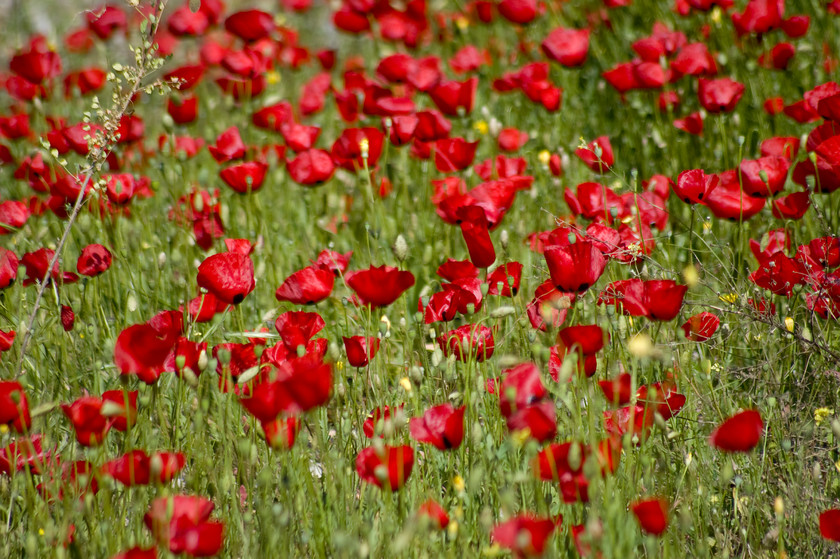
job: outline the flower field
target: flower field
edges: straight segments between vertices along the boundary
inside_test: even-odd
[[[173,557],[756,557],[840,557],[840,108],[840,1],[810,0],[249,0],[129,0],[103,5],[35,0],[0,4],[0,396],[0,556],[143,559]]]

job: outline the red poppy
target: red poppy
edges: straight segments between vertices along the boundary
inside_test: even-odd
[[[729,170],[718,174],[719,182],[705,197],[703,202],[716,217],[736,221],[746,221],[759,213],[765,205],[766,199],[749,196],[742,190],[736,170]]]
[[[329,297],[333,288],[335,277],[331,270],[308,266],[291,274],[276,291],[275,296],[278,301],[286,301],[300,305],[315,304]]]
[[[807,273],[804,267],[798,260],[787,257],[783,252],[777,252],[759,264],[758,269],[750,274],[748,279],[763,289],[767,289],[778,295],[784,295],[789,298],[792,296],[794,285],[805,284]]]
[[[367,366],[370,360],[375,356],[379,349],[381,340],[377,337],[351,336],[353,337],[342,337],[348,361],[351,366],[359,368]]]
[[[295,351],[299,345],[306,346],[311,338],[325,327],[325,322],[317,313],[313,313],[298,311],[289,311],[280,315],[275,322],[275,327],[279,334],[285,346],[291,351]]]
[[[464,434],[464,418],[465,406],[456,409],[449,403],[432,407],[425,411],[422,417],[412,418],[409,423],[410,435],[418,442],[431,444],[440,450],[446,450],[458,448],[461,444]]]
[[[265,439],[268,445],[275,449],[283,450],[287,450],[293,447],[298,433],[301,426],[300,422],[294,415],[287,417],[280,416],[270,421],[262,421],[261,424],[265,435]]]
[[[100,68],[92,67],[68,73],[63,80],[65,93],[65,97],[70,97],[74,91],[78,91],[80,95],[85,95],[89,93],[98,91],[104,86],[106,79],[106,72]]]
[[[172,95],[167,101],[167,112],[176,124],[189,124],[196,120],[198,113],[198,96],[186,94],[184,95]]]
[[[435,141],[435,165],[438,171],[446,173],[463,170],[469,167],[473,162],[479,141],[469,142],[460,137],[454,138],[446,138]]]
[[[53,458],[53,451],[43,449],[43,435],[37,434],[28,437],[18,438],[0,449],[0,472],[8,475],[28,469],[34,474],[39,474],[44,471],[49,463]]]
[[[755,160],[744,160],[740,163],[739,170],[744,192],[750,196],[759,197],[773,196],[783,189],[786,180],[790,162],[788,158],[780,156],[765,156]]]
[[[71,422],[75,431],[78,442],[84,446],[96,446],[103,442],[105,436],[111,428],[113,421],[102,415],[103,400],[92,396],[85,396],[76,400],[71,404],[61,404],[62,410]]]
[[[764,423],[759,412],[755,410],[745,410],[730,417],[717,427],[709,437],[709,444],[721,450],[728,452],[748,452],[758,444],[764,429]]]
[[[219,300],[225,303],[235,305],[241,303],[247,295],[255,289],[254,266],[249,255],[236,252],[225,252],[208,257],[199,265],[197,279],[198,286],[203,288],[211,293]]]
[[[468,114],[472,112],[476,90],[478,83],[478,78],[473,77],[463,82],[451,81],[442,82],[427,91],[429,95],[442,114],[449,116],[459,116],[459,109]]]
[[[518,515],[507,521],[494,526],[491,535],[491,541],[513,551],[514,555],[519,557],[538,556],[544,552],[548,544],[548,540],[552,533],[560,524],[562,517],[555,520],[548,518],[541,518],[528,513]]]
[[[25,224],[29,217],[30,213],[26,205],[22,202],[14,200],[7,200],[0,203],[0,235],[9,234],[13,233],[15,229],[20,229]]]
[[[595,354],[603,348],[606,339],[610,338],[599,325],[582,325],[566,327],[558,332],[557,340],[558,344],[553,349],[559,365],[567,354],[574,352],[578,354],[578,365],[580,372],[589,377],[596,373],[597,361]],[[552,373],[552,377],[557,380],[558,373],[558,366]]]
[[[496,254],[489,233],[486,215],[483,209],[478,206],[466,206],[458,209],[457,216],[461,220],[460,227],[470,255],[470,259],[477,268],[487,268],[495,262]]]
[[[677,285],[675,281],[671,280],[651,280],[644,282],[647,311],[647,316],[652,320],[669,321],[676,317],[682,306],[684,297],[688,287],[685,285]]]
[[[11,287],[17,278],[18,258],[16,254],[10,250],[0,247],[0,290]]]
[[[822,537],[828,540],[836,542],[840,542],[840,509],[829,509],[822,512],[819,516],[819,529]]]
[[[717,66],[714,56],[710,53],[706,44],[701,42],[687,44],[681,48],[679,52],[670,63],[670,68],[674,73],[674,78],[678,78],[685,75],[698,76],[706,75],[711,76],[717,73]]]
[[[711,191],[717,187],[719,180],[718,176],[713,174],[707,174],[701,169],[693,169],[682,171],[679,175],[676,183],[672,183],[672,188],[674,192],[680,199],[689,204],[702,203],[704,199]]]
[[[542,400],[536,403],[526,406],[513,412],[510,416],[506,417],[506,426],[510,432],[526,432],[529,437],[541,443],[553,439],[557,436],[556,409],[554,402],[547,400]]]
[[[13,343],[17,333],[13,330],[7,331],[0,330],[0,357],[4,351],[8,351],[11,347]]]
[[[561,326],[565,320],[568,310],[574,302],[576,294],[557,290],[549,279],[536,288],[534,297],[527,305],[526,312],[533,328],[543,331],[547,331],[547,323],[556,328]]]
[[[28,431],[31,425],[31,419],[27,397],[22,386],[19,382],[12,380],[5,381],[0,381],[0,424],[10,426],[16,431],[20,433]],[[2,342],[0,342],[0,348],[2,348]]]
[[[745,87],[744,85],[729,78],[723,78],[710,80],[703,78],[699,78],[698,96],[700,103],[706,111],[710,113],[731,112],[739,102],[744,93]]]
[[[512,297],[517,294],[520,285],[523,267],[522,263],[516,262],[509,262],[498,267],[489,275],[485,281],[489,285],[488,292],[489,295],[499,295],[505,297]]]
[[[262,185],[268,168],[268,164],[258,161],[252,161],[233,165],[220,170],[219,175],[226,184],[236,192],[243,194],[258,191]]]
[[[110,268],[112,261],[112,256],[110,251],[104,246],[97,244],[92,244],[86,246],[82,251],[77,262],[77,270],[79,274],[90,277],[95,277]]]
[[[445,529],[449,524],[450,521],[448,513],[434,499],[430,499],[421,504],[417,511],[418,517],[425,517],[436,527],[441,530]]]
[[[460,361],[465,362],[472,358],[479,363],[493,356],[495,345],[492,330],[486,326],[467,324],[459,328],[440,334],[436,340],[446,356],[453,355]]]
[[[599,386],[608,402],[615,406],[624,406],[630,403],[632,396],[632,376],[625,372],[610,380],[604,380],[598,381]]]
[[[394,302],[401,294],[414,285],[415,279],[411,272],[388,266],[372,267],[365,270],[349,272],[344,275],[346,284],[354,291],[362,303],[374,307],[385,307]]]
[[[154,500],[144,518],[144,522],[158,543],[176,554],[183,553],[198,557],[212,556],[220,552],[224,542],[224,523],[209,520],[215,505],[208,499],[197,496],[175,495],[168,497],[160,497]]]
[[[715,314],[707,312],[702,312],[691,317],[681,326],[688,340],[698,342],[703,342],[709,340],[717,330],[720,323],[720,319]]]
[[[206,32],[210,25],[209,19],[205,13],[200,10],[193,12],[188,5],[183,5],[172,12],[169,16],[167,23],[167,29],[173,35],[178,37],[201,36]]]
[[[153,547],[145,549],[139,546],[136,546],[110,558],[112,559],[158,559],[157,549]],[[183,7],[188,10],[188,5]]]
[[[575,149],[575,153],[593,172],[601,174],[606,173],[613,165],[615,161],[612,147],[608,136],[600,136],[585,146]]]
[[[114,362],[122,375],[137,375],[140,380],[148,384],[153,384],[162,373],[170,370],[169,357],[182,333],[183,326],[181,313],[174,311],[164,311],[146,323],[133,325],[123,330],[116,339],[114,350]]]
[[[168,483],[185,465],[186,459],[182,453],[156,452],[150,456],[144,450],[133,450],[116,459],[110,461],[103,465],[102,472],[126,486],[147,485],[154,481],[161,484]]]
[[[603,274],[607,261],[601,251],[593,244],[587,241],[582,241],[566,246],[552,245],[545,248],[544,256],[550,273],[552,282],[558,290],[569,292],[583,292],[589,289]]]
[[[686,116],[685,118],[674,119],[673,124],[676,128],[697,136],[702,136],[704,127],[704,121],[701,112],[696,112]]]
[[[112,427],[116,430],[123,432],[131,425],[136,424],[138,391],[127,391],[118,389],[103,392],[102,396],[103,404],[103,414],[110,418],[113,422]]]
[[[264,38],[268,37],[275,28],[274,18],[269,13],[254,9],[236,12],[227,17],[224,23],[225,30],[234,35],[248,42],[254,42]]]
[[[407,481],[412,471],[414,464],[414,451],[410,446],[404,445],[395,447],[386,445],[380,454],[374,446],[361,450],[356,458],[356,472],[365,481],[383,489],[395,491],[401,488]]]
[[[668,504],[666,500],[660,497],[655,497],[637,501],[631,504],[630,508],[637,519],[643,532],[656,536],[662,535],[668,526]]]
[[[246,147],[241,137],[238,127],[231,126],[216,138],[216,144],[207,147],[213,157],[217,162],[222,163],[241,158],[246,154]]]
[[[497,10],[501,16],[515,24],[528,24],[536,18],[538,11],[538,5],[537,0],[502,0],[497,6]]]
[[[124,11],[115,6],[109,5],[104,5],[97,8],[85,12],[88,28],[98,37],[103,40],[108,40],[116,30],[124,31],[127,27],[127,17]]]
[[[564,66],[573,67],[581,66],[585,62],[589,47],[589,41],[590,29],[578,29],[556,28],[550,32],[541,45],[542,50],[548,58],[555,61]]]
[[[366,164],[370,169],[375,167],[382,152],[384,136],[380,130],[372,127],[348,128],[343,130],[341,134],[332,145],[331,155],[336,165],[349,171],[354,172],[360,169],[364,169]]]
[[[312,186],[320,184],[330,179],[334,172],[335,166],[332,158],[328,152],[318,149],[309,149],[300,153],[293,159],[287,163],[287,170],[291,178],[299,184],[307,186]]]
[[[64,331],[68,332],[72,330],[74,326],[75,322],[75,314],[71,307],[67,305],[60,305],[60,322]]]
[[[784,4],[775,1],[761,0],[750,0],[746,5],[742,13],[736,12],[730,15],[738,37],[750,33],[760,35],[777,28],[781,27],[784,10]]]

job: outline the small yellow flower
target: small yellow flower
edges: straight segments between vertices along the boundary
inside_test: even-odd
[[[281,80],[281,75],[276,71],[270,71],[266,73],[266,82],[271,85],[278,84]]]
[[[460,493],[464,491],[465,487],[465,481],[461,476],[456,474],[452,479],[452,483],[455,490]]]
[[[340,360],[335,363],[335,369],[339,371],[343,370],[344,366],[344,362]]]
[[[819,425],[829,416],[834,415],[834,410],[826,407],[817,408],[814,412],[814,419],[817,425]]]
[[[689,265],[685,267],[683,271],[683,275],[684,283],[690,287],[695,286],[699,281],[699,273],[697,269],[693,264],[689,264]]]
[[[0,427],[0,434],[5,434],[9,432],[9,428],[8,425],[4,424],[1,424]]]
[[[39,528],[38,532],[40,536],[44,536],[45,534],[45,532],[43,528]]]
[[[459,526],[458,521],[454,520],[449,523],[449,524],[447,528],[449,535],[450,538],[455,538],[457,535]]]
[[[792,317],[786,317],[784,321],[786,329],[790,332],[794,332],[795,323]]]
[[[362,138],[359,143],[360,150],[361,152],[361,156],[363,159],[367,159],[369,155],[369,142],[368,138]]]
[[[542,165],[546,166],[548,165],[550,161],[551,155],[549,151],[545,149],[544,149],[538,153],[538,159]]]
[[[411,383],[408,377],[403,377],[400,381],[400,386],[407,392],[411,392],[412,388]]]
[[[473,125],[473,129],[479,132],[480,134],[485,135],[489,132],[489,126],[487,122],[483,120],[478,120]]]
[[[723,294],[719,296],[720,300],[728,303],[733,304],[738,300],[738,296],[737,293],[730,293],[728,294]]]
[[[511,436],[513,441],[515,445],[520,447],[523,446],[528,439],[531,435],[530,429],[526,427],[526,428],[519,430],[515,431]]]
[[[722,15],[722,11],[720,7],[719,6],[715,6],[711,13],[711,19],[714,23],[719,24],[721,21]]]
[[[460,16],[455,19],[455,24],[459,30],[463,31],[467,29],[469,26],[469,21],[466,17]]]

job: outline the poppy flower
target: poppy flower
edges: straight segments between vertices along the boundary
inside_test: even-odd
[[[281,416],[276,417],[274,420],[261,422],[267,444],[272,448],[280,450],[287,450],[293,447],[301,425],[299,420],[296,416],[292,415],[287,417]]]
[[[557,28],[552,30],[541,44],[542,51],[549,59],[553,60],[566,67],[574,67],[581,66],[585,61],[588,53],[590,29],[577,29]]]
[[[459,116],[459,108],[465,114],[471,113],[473,108],[475,95],[478,84],[478,77],[473,77],[463,82],[453,81],[443,81],[427,91],[429,95],[442,114],[449,116]]]
[[[14,283],[17,277],[19,262],[17,255],[12,251],[2,247],[0,247],[0,290],[1,290],[11,287]]]
[[[170,370],[169,357],[182,333],[183,325],[181,313],[174,311],[165,311],[145,323],[133,325],[125,329],[118,335],[114,349],[114,361],[121,375],[137,375],[140,380],[148,384],[153,384],[163,372]]]
[[[325,327],[325,323],[321,316],[316,313],[312,313],[299,311],[289,311],[280,315],[275,322],[275,327],[279,334],[285,346],[291,351],[295,351],[299,345],[306,346],[311,338]]]
[[[345,128],[332,145],[331,155],[336,165],[350,172],[355,172],[360,169],[364,169],[366,165],[371,169],[375,167],[382,152],[384,135],[379,129],[371,127],[362,128]]]
[[[410,436],[419,442],[431,444],[440,450],[446,450],[458,448],[463,440],[464,419],[465,406],[456,409],[449,403],[432,407],[425,411],[422,417],[412,418],[409,423]]]
[[[115,430],[123,432],[131,425],[136,424],[138,391],[127,391],[118,389],[106,391],[102,393],[103,407],[103,414],[110,418],[113,422],[112,426]]]
[[[318,256],[313,265],[319,268],[330,270],[334,275],[338,276],[344,273],[349,265],[349,261],[353,253],[352,251],[343,254],[325,248]]]
[[[750,196],[759,197],[766,197],[775,195],[783,189],[786,180],[790,162],[788,158],[780,156],[765,156],[755,160],[742,160],[739,166],[740,174],[744,192]]]
[[[216,144],[207,147],[213,157],[218,163],[222,163],[241,158],[246,154],[246,147],[236,126],[231,126],[219,135],[216,139]]]
[[[803,265],[797,260],[788,257],[782,252],[777,252],[759,264],[759,268],[749,275],[748,279],[759,287],[769,290],[778,295],[783,295],[789,298],[792,296],[794,286],[805,283],[807,273]]]
[[[547,400],[542,400],[536,403],[526,406],[515,411],[509,416],[505,418],[507,427],[510,432],[524,432],[531,438],[541,443],[554,439],[557,435],[556,408],[554,402]]]
[[[513,23],[523,25],[531,22],[537,17],[538,9],[537,0],[502,0],[497,6],[497,10],[501,16]]]
[[[668,504],[666,500],[662,498],[655,497],[642,500],[636,501],[629,506],[638,521],[643,532],[656,536],[661,535],[667,529],[668,523]]]
[[[92,244],[86,246],[82,251],[77,262],[77,270],[79,274],[90,277],[95,277],[110,268],[112,261],[112,256],[110,251],[104,246],[97,244]]]
[[[613,165],[615,161],[612,147],[608,136],[601,136],[592,141],[585,147],[580,147],[575,150],[575,154],[581,159],[586,166],[596,173],[602,174],[607,172]]]
[[[356,294],[363,304],[373,307],[385,307],[394,302],[401,294],[414,285],[415,279],[411,272],[388,266],[373,267],[372,265],[369,269],[347,272],[344,277],[346,283]]]
[[[704,121],[701,112],[696,112],[686,116],[685,118],[680,118],[674,119],[673,124],[675,128],[676,128],[697,136],[702,136],[704,127]]]
[[[486,326],[467,324],[459,328],[440,334],[437,339],[438,344],[446,356],[454,354],[457,360],[465,362],[471,358],[481,362],[493,356],[495,345],[492,330]]]
[[[43,435],[36,434],[29,437],[18,438],[0,450],[0,472],[8,475],[28,469],[34,474],[39,474],[43,472],[53,457],[53,451],[43,449]]]
[[[728,170],[716,175],[719,179],[718,185],[711,189],[704,198],[703,202],[716,217],[736,222],[748,220],[757,215],[764,207],[767,199],[748,196],[741,187],[736,170]]]
[[[607,261],[603,254],[591,242],[584,241],[565,246],[553,245],[545,248],[544,256],[550,273],[552,282],[558,290],[569,292],[583,292],[589,289],[603,274]]]
[[[308,266],[291,274],[276,291],[275,296],[278,301],[286,301],[300,305],[315,304],[329,297],[333,288],[335,277],[331,270]]]
[[[505,128],[500,131],[497,141],[500,149],[509,152],[515,152],[522,148],[527,143],[529,136],[527,132],[514,128]]]
[[[606,339],[610,338],[599,325],[578,325],[564,328],[558,332],[557,340],[558,344],[552,348],[552,357],[556,357],[556,364],[551,373],[553,379],[557,380],[559,376],[559,367],[562,363],[563,358],[570,353],[577,353],[579,357],[578,365],[579,371],[589,377],[596,373],[597,361],[595,354],[603,348]]]
[[[489,285],[488,292],[489,295],[499,295],[503,297],[512,297],[516,295],[519,289],[522,275],[523,265],[518,262],[510,262],[497,267],[487,278],[485,282]]]
[[[153,480],[157,483],[164,484],[173,479],[175,475],[183,469],[186,461],[185,457],[182,453],[156,452],[150,456],[144,450],[133,450],[116,459],[110,461],[103,465],[102,470],[107,475],[126,486],[149,485]]]
[[[159,497],[152,502],[148,511],[144,516],[144,523],[158,543],[176,554],[185,553],[192,556],[200,557],[211,556],[220,552],[224,541],[224,523],[209,520],[215,506],[209,499],[200,496],[174,495],[167,497]]]
[[[252,123],[259,128],[280,132],[283,125],[293,121],[293,106],[287,101],[281,101],[279,102],[262,108],[254,112],[252,116]]]
[[[630,403],[632,395],[632,375],[625,372],[610,380],[602,380],[597,382],[607,401],[613,405],[618,406],[624,406]]]
[[[528,513],[518,515],[507,521],[494,526],[491,535],[491,541],[512,551],[517,556],[539,556],[545,551],[549,538],[562,519],[556,521],[549,518],[541,518]]]
[[[745,85],[726,77],[712,80],[703,78],[699,78],[698,96],[701,106],[709,113],[731,112],[739,102],[744,93]]]
[[[764,424],[759,412],[755,410],[745,410],[730,417],[717,427],[709,437],[709,444],[721,450],[728,452],[748,452],[758,444],[764,429]]]
[[[61,404],[62,410],[71,422],[75,431],[77,440],[82,446],[96,446],[103,442],[105,436],[111,428],[113,421],[102,415],[103,400],[92,396],[85,396],[76,400],[71,404]]]
[[[351,336],[353,337],[342,337],[348,361],[351,366],[359,368],[367,366],[370,360],[375,356],[379,349],[381,340],[377,337]]]
[[[450,521],[449,516],[445,509],[433,499],[429,499],[419,506],[417,513],[418,517],[424,517],[428,519],[430,523],[439,529],[444,530],[448,526]]]
[[[90,10],[85,13],[88,27],[97,37],[103,40],[107,40],[117,31],[124,31],[127,27],[127,17],[124,11],[115,6],[109,5],[106,5]]]
[[[11,234],[14,230],[19,229],[25,224],[29,217],[30,213],[26,205],[22,202],[14,200],[7,200],[0,203],[0,235]]]
[[[564,323],[568,310],[574,302],[577,294],[557,290],[549,279],[536,288],[533,299],[527,305],[526,312],[533,328],[546,332],[548,323],[556,329]]]
[[[318,149],[310,149],[301,152],[287,163],[287,170],[291,178],[297,183],[306,186],[312,186],[320,184],[330,179],[334,172],[335,166],[332,158],[328,152]]]
[[[10,426],[16,431],[20,433],[28,431],[31,425],[31,419],[27,397],[22,386],[19,382],[12,380],[0,381],[0,424]]]
[[[147,548],[143,548],[139,545],[111,557],[111,559],[158,559],[157,549],[155,547]],[[189,9],[187,5],[182,8]]]
[[[487,268],[495,262],[496,254],[489,233],[487,220],[485,211],[477,206],[472,205],[459,208],[456,215],[461,219],[460,228],[468,249],[472,263],[478,268]]]
[[[241,194],[258,191],[262,185],[268,168],[268,164],[258,161],[252,161],[233,165],[220,170],[219,175],[222,180],[233,190]]]
[[[605,410],[603,413],[605,430],[612,436],[622,437],[626,434],[630,434],[639,439],[639,443],[643,440],[647,438],[654,424],[655,418],[655,412],[653,408],[638,404],[623,407],[613,410]]]
[[[819,529],[822,537],[828,540],[836,542],[840,542],[840,509],[829,509],[822,512],[819,516]]]
[[[478,144],[478,141],[472,142],[468,142],[461,137],[440,139],[435,142],[435,165],[438,171],[446,173],[463,170],[469,167],[473,162]]]
[[[197,279],[198,286],[203,288],[213,294],[216,298],[224,303],[235,305],[241,303],[248,294],[255,288],[254,265],[249,255],[236,252],[225,252],[216,254],[208,257],[199,265]]]
[[[644,282],[647,311],[647,316],[652,320],[669,321],[676,317],[682,306],[684,297],[688,287],[685,285],[677,285],[675,281],[671,280],[651,280]]]
[[[225,30],[247,42],[254,42],[264,38],[268,37],[275,28],[274,18],[269,13],[254,9],[236,12],[227,17],[224,23]]]
[[[365,481],[383,489],[394,491],[400,489],[408,481],[414,465],[414,451],[409,445],[395,446],[385,445],[380,454],[375,447],[368,447],[359,452],[356,458],[356,472]]]
[[[712,313],[706,312],[702,312],[691,317],[681,326],[688,340],[696,342],[703,342],[709,340],[717,330],[720,323],[720,319]]]
[[[679,175],[676,183],[672,183],[672,188],[674,192],[680,199],[689,204],[702,203],[705,197],[718,185],[719,179],[717,175],[711,174],[707,174],[701,169],[692,169],[690,170],[682,171]]]

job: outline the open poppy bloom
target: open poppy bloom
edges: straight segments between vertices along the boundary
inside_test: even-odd
[[[495,525],[491,534],[491,541],[513,551],[516,556],[540,556],[545,550],[552,532],[562,523],[562,516],[556,519],[542,518],[526,513],[514,517],[508,521]]]
[[[449,516],[445,509],[436,501],[434,499],[430,499],[421,504],[417,512],[418,517],[424,517],[428,519],[432,525],[441,530],[443,530],[448,526],[450,521]]]
[[[154,481],[161,484],[168,483],[179,472],[183,469],[186,461],[185,456],[181,453],[159,452],[153,453],[151,456],[142,450],[134,450],[103,465],[102,472],[118,481],[125,486],[147,485]]]
[[[121,375],[137,375],[140,380],[148,384],[153,384],[163,372],[173,371],[169,358],[183,332],[183,318],[181,313],[176,311],[163,311],[147,322],[130,326],[123,330],[117,338],[114,349],[114,361]]]
[[[446,356],[454,354],[459,361],[465,362],[471,358],[479,362],[492,357],[495,346],[492,330],[486,326],[467,324],[459,328],[446,332],[438,336],[437,341]]]
[[[552,357],[555,357],[554,367],[550,367],[550,375],[557,381],[559,374],[559,368],[566,355],[575,352],[578,356],[578,370],[588,377],[593,375],[596,371],[597,365],[596,353],[600,351],[609,337],[599,325],[581,325],[568,327],[559,331],[557,338],[558,344],[552,348]]]
[[[630,403],[632,395],[632,375],[625,372],[610,380],[604,380],[598,381],[599,386],[608,402],[616,406],[624,406]]]
[[[17,275],[19,260],[16,254],[12,251],[2,247],[0,247],[0,290],[6,289],[13,285],[17,277]]]
[[[8,475],[28,469],[34,474],[40,474],[45,470],[54,457],[52,451],[43,449],[43,435],[38,434],[28,437],[19,438],[11,442],[4,448],[0,449],[0,472]]]
[[[589,41],[590,29],[579,29],[557,28],[552,30],[541,44],[542,51],[549,59],[553,60],[566,67],[575,67],[580,66],[585,62],[589,48]]]
[[[748,452],[758,444],[764,429],[764,424],[759,412],[755,410],[745,410],[730,417],[717,427],[709,438],[709,443],[718,449],[728,452]]]
[[[698,342],[703,342],[709,340],[717,330],[720,323],[720,319],[712,313],[706,312],[702,312],[691,317],[681,326],[688,340]]]
[[[463,439],[463,428],[465,406],[456,409],[452,405],[447,403],[430,408],[424,412],[422,417],[411,419],[409,425],[411,436],[419,442],[428,443],[433,445],[440,450],[454,449],[459,447]]]
[[[374,447],[368,447],[359,452],[356,459],[356,472],[365,481],[386,490],[395,491],[401,488],[407,481],[412,471],[414,463],[414,451],[409,445],[395,446],[385,445],[381,456]]]
[[[211,521],[210,517],[215,507],[209,499],[197,496],[176,495],[169,497],[161,497],[154,500],[144,518],[145,524],[159,544],[176,554],[183,553],[196,557],[205,557],[217,554],[222,548],[224,536],[224,523],[217,521]]]
[[[85,247],[79,257],[77,263],[77,270],[79,274],[90,277],[96,276],[104,272],[111,266],[112,260],[112,253],[105,247],[98,244],[92,244]]]
[[[197,282],[199,286],[206,289],[222,302],[235,305],[241,303],[248,294],[255,289],[254,266],[249,254],[236,251],[220,253],[207,257],[198,268]]]
[[[62,410],[71,422],[75,431],[78,442],[84,446],[97,446],[102,442],[114,422],[102,414],[103,400],[92,396],[86,396],[78,399],[71,404],[61,404]]]
[[[545,248],[544,256],[550,273],[552,282],[558,290],[569,292],[583,292],[589,289],[603,274],[607,261],[603,254],[593,243],[586,241],[581,241],[566,246],[552,245]]]
[[[103,415],[112,419],[113,423],[112,427],[116,430],[124,432],[130,426],[135,424],[137,415],[137,408],[138,390],[128,391],[118,389],[103,392],[102,396],[103,404]]]
[[[276,291],[275,296],[278,301],[286,301],[300,305],[315,304],[329,297],[333,288],[335,277],[331,270],[309,266],[291,274]]]
[[[388,266],[372,267],[368,269],[345,273],[345,282],[356,294],[362,303],[374,307],[384,307],[390,305],[405,291],[414,285],[415,279],[411,272]]]
[[[828,540],[836,542],[840,542],[840,509],[829,509],[822,512],[819,516],[819,530],[822,537]]]
[[[495,262],[496,255],[492,240],[489,235],[488,222],[484,210],[478,206],[472,205],[459,208],[456,215],[461,219],[460,228],[468,249],[472,263],[478,268],[487,268]]]
[[[637,501],[631,504],[631,509],[638,521],[643,532],[656,536],[661,535],[667,529],[668,523],[668,504],[666,500],[662,498],[651,498]]]

